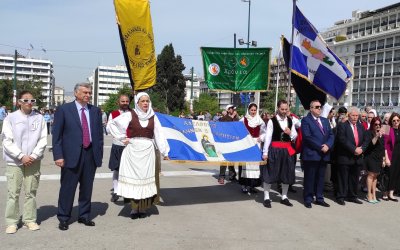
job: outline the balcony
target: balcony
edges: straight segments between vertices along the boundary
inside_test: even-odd
[[[364,92],[365,90],[365,88],[360,88],[360,92]]]
[[[374,74],[368,74],[369,79],[370,78],[374,77]]]
[[[366,104],[364,102],[360,102],[360,106],[364,106]]]
[[[359,66],[360,65],[360,61],[355,61],[354,66]]]
[[[354,92],[352,93],[358,92],[358,88],[353,88],[352,92]]]
[[[369,48],[369,51],[375,51],[376,50],[376,46]]]
[[[371,61],[367,62],[370,64],[375,64],[375,60]]]
[[[392,86],[392,90],[399,90],[399,87],[397,86]]]
[[[368,50],[369,49],[366,48],[362,49],[362,52],[368,52]]]
[[[393,43],[391,44],[387,44],[385,48],[389,48],[394,47]]]
[[[360,53],[361,51],[361,49],[357,49],[356,48],[355,53]]]
[[[393,102],[393,106],[398,106],[398,102]]]
[[[390,90],[390,87],[383,87],[383,90],[386,91]]]
[[[400,61],[400,57],[396,57],[395,56],[394,61]]]
[[[382,63],[383,61],[383,59],[379,59],[375,62],[378,63]]]
[[[394,44],[395,46],[396,47],[400,46],[400,42],[397,42]]]
[[[381,91],[381,87],[375,87],[375,91]]]
[[[384,47],[384,45],[380,45],[376,48],[379,49],[383,49]]]
[[[386,72],[388,73],[384,73],[384,76],[391,76],[391,72]]]
[[[400,72],[393,72],[393,75],[400,75]]]
[[[353,79],[359,79],[358,73],[357,75],[354,75]]]
[[[381,77],[382,75],[382,73],[376,73],[376,77]]]
[[[363,61],[362,63],[361,61],[361,65],[367,65],[367,61]]]
[[[361,78],[366,78],[366,75],[361,75],[360,79]]]
[[[373,91],[373,88],[367,88],[367,91]]]
[[[385,62],[391,62],[393,60],[391,58],[387,58],[386,60],[385,58]]]

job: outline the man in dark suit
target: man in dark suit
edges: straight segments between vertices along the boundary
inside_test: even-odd
[[[78,222],[88,226],[95,226],[95,224],[90,218],[92,190],[96,168],[101,166],[103,155],[103,143],[104,145],[102,118],[100,109],[87,103],[91,100],[92,89],[90,84],[80,83],[75,86],[74,91],[76,99],[74,102],[68,103],[59,107],[55,113],[53,133],[53,155],[56,165],[61,168],[61,184],[58,203],[58,208],[59,230],[68,230],[68,222],[71,216],[71,212],[73,205],[75,192],[79,182],[79,215]]]
[[[353,202],[357,204],[363,204],[357,197],[357,192],[359,173],[363,163],[362,155],[365,150],[367,145],[365,136],[366,134],[362,124],[358,123],[359,111],[356,107],[350,107],[348,114],[348,122],[338,123],[337,130],[337,143],[336,147],[337,167],[338,167],[337,172],[338,177],[337,180],[338,188],[336,196],[337,203],[341,205],[345,205],[345,199],[350,202]]]
[[[302,156],[304,171],[304,188],[303,195],[305,207],[310,208],[315,194],[316,199],[315,204],[327,207],[331,206],[324,201],[323,193],[325,172],[327,164],[330,160],[330,150],[332,149],[334,142],[334,136],[331,128],[328,119],[321,117],[321,103],[317,100],[311,102],[310,107],[310,111],[308,115],[301,120],[301,128],[303,139]]]

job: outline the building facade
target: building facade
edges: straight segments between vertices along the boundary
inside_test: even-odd
[[[193,74],[193,86],[192,85],[192,75],[190,74],[184,74],[184,78],[186,83],[185,92],[185,101],[189,102],[192,96],[191,92],[193,87],[193,98],[194,99],[198,99],[200,95],[201,91],[201,83],[203,80],[196,75],[198,74]]]
[[[53,67],[53,63],[48,60],[40,59],[28,58],[18,55],[16,65],[16,77],[18,81],[25,81],[42,82],[42,94],[44,98],[43,100],[46,104],[46,108],[52,108],[54,105],[54,101],[53,97],[55,84],[55,80]],[[14,64],[15,60],[13,55],[0,55],[0,79],[13,79],[14,73]]]
[[[64,102],[64,88],[60,87],[55,87],[54,90],[54,106],[56,107],[62,105]]]
[[[93,104],[97,106],[103,105],[108,99],[110,94],[115,94],[121,88],[125,85],[130,85],[130,81],[126,66],[117,66],[113,67],[109,66],[98,66],[94,71],[93,75],[88,78],[90,83],[92,83],[93,89]]]
[[[354,75],[348,84],[346,92],[339,101],[331,100],[334,105],[355,106],[362,108],[366,106],[372,106],[382,113],[396,110],[399,103],[400,93],[399,89],[400,85],[400,3],[396,3],[373,11],[353,11],[352,18],[336,22],[334,26],[322,33],[325,40],[336,54],[340,58],[353,69]]]

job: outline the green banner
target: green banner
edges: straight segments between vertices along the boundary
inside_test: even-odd
[[[201,47],[202,56],[203,60],[204,76],[209,89],[216,90],[223,90],[236,92],[255,91],[266,91],[268,86],[270,71],[270,54],[271,48],[219,48]]]

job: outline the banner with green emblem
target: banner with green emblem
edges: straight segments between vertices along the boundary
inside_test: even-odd
[[[203,60],[204,76],[209,89],[215,90],[239,92],[254,91],[266,91],[268,86],[270,71],[270,56],[271,48],[221,48],[201,47],[201,51]]]

